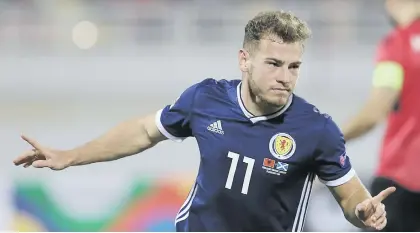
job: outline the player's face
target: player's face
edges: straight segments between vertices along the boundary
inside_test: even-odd
[[[286,104],[289,96],[291,95],[296,85],[297,80],[299,76],[300,65],[303,52],[303,47],[301,43],[283,43],[267,39],[265,39],[260,41],[259,49],[255,51],[250,60],[250,66],[248,78],[249,85],[253,94],[268,104],[276,106],[281,106]]]
[[[385,8],[387,12],[391,22],[393,26],[398,26],[399,24],[403,24],[407,23],[408,19],[409,19],[414,16],[418,16],[418,10],[420,6],[419,4],[420,0],[386,0],[385,3]]]
[[[388,14],[389,21],[394,27],[398,25],[398,23],[396,19],[396,13],[398,12],[396,4],[398,4],[399,3],[395,0],[386,0],[385,3],[385,8]]]

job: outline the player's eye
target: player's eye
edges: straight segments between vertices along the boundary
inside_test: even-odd
[[[299,69],[300,67],[300,65],[291,65],[290,68],[293,69]]]
[[[281,65],[275,62],[268,62],[266,63],[270,66],[278,67]]]

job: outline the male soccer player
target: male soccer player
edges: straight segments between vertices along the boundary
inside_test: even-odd
[[[346,218],[356,226],[382,229],[387,223],[383,200],[394,191],[395,187],[389,187],[375,197],[371,196],[356,176],[345,150],[344,140],[338,128],[329,116],[320,113],[315,107],[293,93],[299,73],[305,40],[310,36],[310,30],[304,22],[292,14],[281,11],[260,13],[246,25],[243,47],[238,54],[242,80],[233,81],[206,79],[186,89],[175,103],[149,116],[125,122],[99,138],[73,150],[63,151],[46,148],[33,140],[22,136],[35,149],[25,153],[14,161],[17,165],[52,168],[58,170],[71,166],[118,159],[144,151],[167,138],[180,142],[187,137],[195,137],[200,150],[201,161],[197,178],[186,200],[175,219],[176,231],[302,231],[312,185],[316,175],[328,186],[342,208]]]
[[[396,27],[380,44],[377,52],[376,65],[373,76],[373,87],[369,97],[360,112],[343,127],[344,138],[348,141],[361,136],[368,132],[384,118],[388,115],[388,124],[381,150],[379,163],[371,189],[373,194],[378,193],[385,187],[389,185],[396,186],[398,191],[385,202],[389,211],[388,224],[384,231],[420,231],[420,115],[420,0],[387,0],[385,6]]]

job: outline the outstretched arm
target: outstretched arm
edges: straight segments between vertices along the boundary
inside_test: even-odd
[[[139,153],[156,145],[157,143],[166,139],[166,137],[161,134],[158,129],[155,122],[155,113],[148,116],[123,122],[100,137],[90,142],[71,151],[74,156],[71,161],[71,166],[82,165],[96,162],[109,161],[114,160]]]
[[[155,122],[155,113],[148,116],[123,122],[96,139],[74,149],[65,151],[52,149],[48,148],[25,136],[22,136],[23,139],[33,146],[34,149],[26,152],[14,160],[15,165],[19,165],[24,164],[25,167],[32,166],[39,168],[45,167],[49,167],[55,170],[60,170],[70,166],[83,165],[98,162],[109,161],[136,154],[149,148],[161,141],[167,139],[159,131]]]
[[[197,87],[200,84],[195,84],[184,91],[180,97],[172,105],[168,105],[156,113],[140,118],[125,121],[98,138],[74,149],[65,151],[52,149],[48,148],[25,136],[21,137],[33,146],[33,150],[27,151],[13,161],[17,165],[32,166],[37,168],[48,167],[54,170],[60,170],[70,166],[82,165],[91,163],[115,160],[121,158],[139,153],[155,145],[159,142],[168,138],[175,141],[180,141],[193,135],[190,125],[194,99]]]

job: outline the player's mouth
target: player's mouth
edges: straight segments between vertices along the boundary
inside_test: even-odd
[[[283,88],[272,88],[271,90],[276,93],[284,93],[282,94],[286,93],[289,93],[289,89]]]

